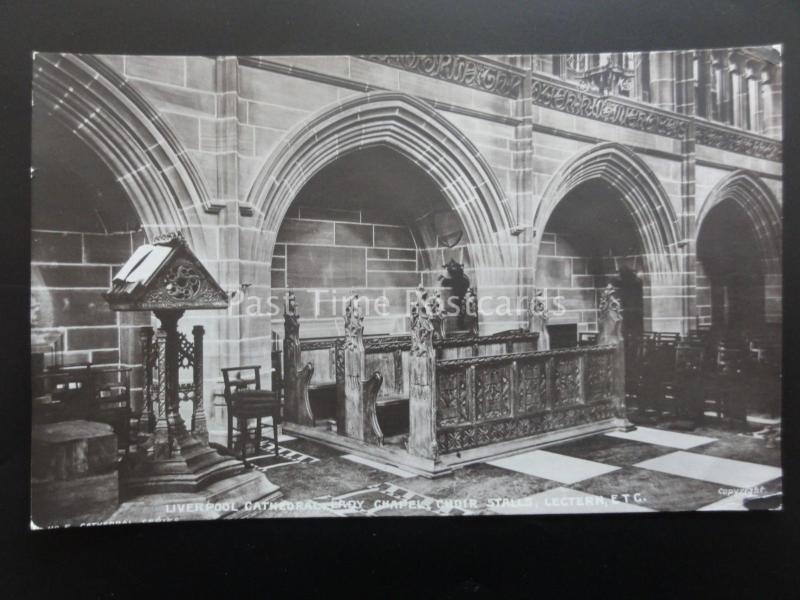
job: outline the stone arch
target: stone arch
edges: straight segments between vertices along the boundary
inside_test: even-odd
[[[676,271],[679,236],[675,212],[663,187],[647,164],[633,152],[620,144],[610,142],[598,144],[581,151],[566,162],[551,178],[544,192],[533,221],[536,236],[534,242],[534,256],[538,256],[542,234],[553,212],[560,201],[580,184],[593,180],[601,180],[617,191],[633,221],[641,241],[648,268],[656,282],[661,275]]]
[[[253,260],[269,261],[278,230],[294,198],[311,177],[336,159],[350,152],[376,146],[385,146],[397,152],[422,168],[438,185],[451,208],[457,212],[474,249],[471,253],[481,274],[483,284],[495,282],[486,279],[506,281],[515,270],[517,259],[511,235],[514,221],[505,196],[491,168],[474,145],[456,128],[425,102],[402,93],[390,92],[374,92],[347,100],[322,110],[294,129],[273,152],[253,183],[246,200],[256,216],[259,233],[253,243]]]
[[[714,207],[724,200],[730,199],[736,202],[748,216],[753,225],[757,243],[762,253],[762,258],[771,265],[771,269],[780,273],[782,235],[781,208],[777,199],[765,183],[755,175],[743,170],[739,170],[727,176],[715,185],[697,213],[695,232],[699,237],[704,221]]]
[[[170,127],[146,99],[133,87],[101,60],[93,56],[65,54],[37,54],[34,61],[33,98],[44,105],[52,117],[57,119],[92,149],[118,179],[128,195],[149,237],[179,228],[188,240],[202,247],[198,229],[200,209],[214,211],[206,185],[199,171]]]

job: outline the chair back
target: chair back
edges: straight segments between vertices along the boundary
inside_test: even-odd
[[[244,366],[224,368],[221,369],[223,375],[224,385],[224,394],[226,403],[230,404],[231,397],[234,392],[250,389],[261,390],[260,375],[261,366],[257,365],[251,365],[249,366]]]
[[[281,358],[282,352],[279,350],[273,350],[271,353],[271,365],[272,369],[271,376],[271,388],[279,398],[284,388],[282,363]]]

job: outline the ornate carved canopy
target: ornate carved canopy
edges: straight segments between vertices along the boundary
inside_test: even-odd
[[[228,304],[227,295],[191,250],[180,233],[176,232],[159,237],[151,244],[145,244],[137,249],[113,279],[110,290],[102,295],[112,310],[123,311],[150,310],[185,310],[226,308]]]

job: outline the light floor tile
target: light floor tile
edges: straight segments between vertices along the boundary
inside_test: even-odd
[[[390,465],[355,455],[350,454],[346,454],[341,457],[352,462],[358,463],[379,470],[389,473],[402,478],[409,478],[416,477],[415,474]]]
[[[595,462],[541,450],[537,450],[493,461],[486,463],[494,466],[515,471],[565,484],[570,484],[604,474],[619,469],[619,467]]]
[[[741,461],[686,452],[678,451],[638,463],[634,466],[661,472],[710,482],[739,489],[749,488],[783,476],[781,468]]]
[[[492,512],[504,515],[533,514],[562,514],[639,512],[655,512],[651,509],[640,505],[618,501],[584,492],[563,487],[558,487],[534,495],[514,500],[510,500],[504,505],[489,507]],[[502,498],[494,501],[502,503]]]
[[[636,429],[628,432],[618,431],[606,433],[607,436],[620,439],[652,444],[684,450],[713,442],[717,440],[717,438],[708,437],[644,427],[637,427]]]

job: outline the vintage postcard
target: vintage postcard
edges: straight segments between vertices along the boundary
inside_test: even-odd
[[[781,509],[782,219],[782,47],[768,46],[643,52],[522,55],[184,56],[33,54],[31,287],[32,435],[32,529],[186,520],[374,516],[469,516]]]

